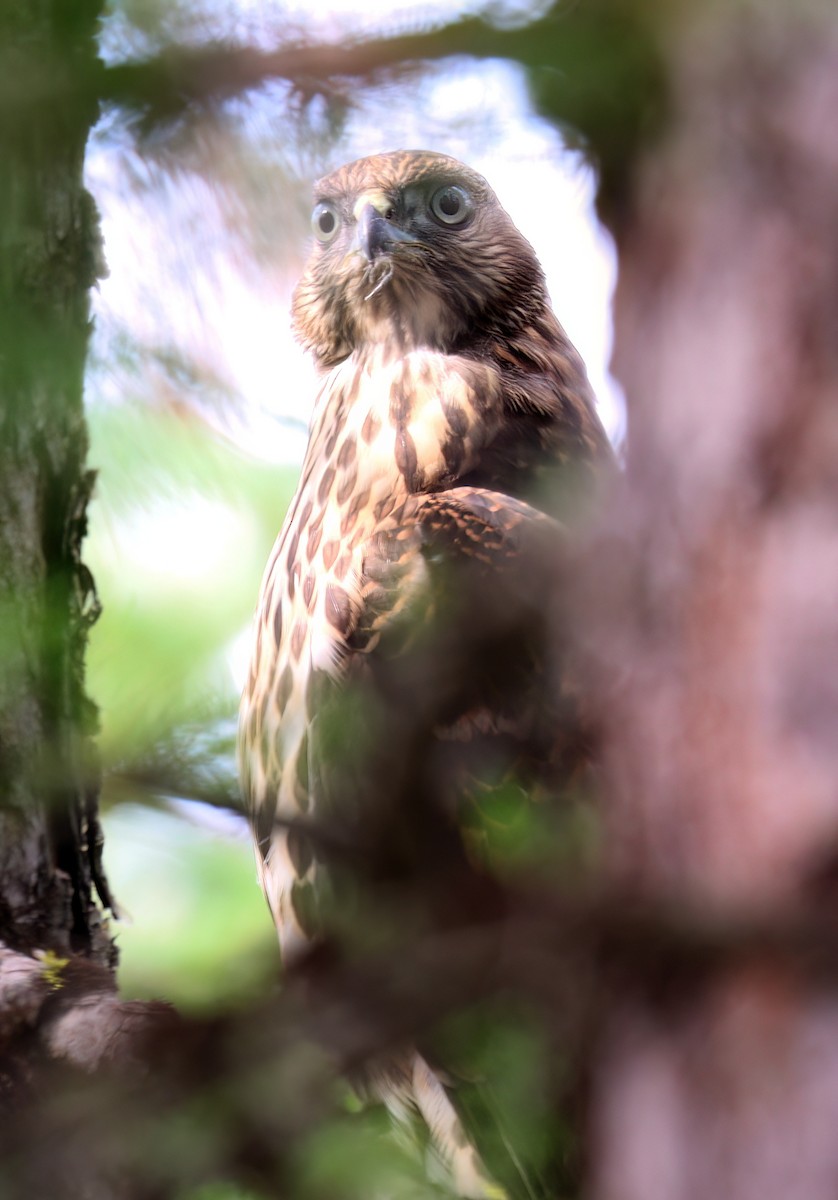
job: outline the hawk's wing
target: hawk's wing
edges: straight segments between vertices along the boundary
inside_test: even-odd
[[[464,852],[457,825],[465,808],[513,777],[522,786],[561,787],[585,762],[586,750],[555,632],[568,544],[562,527],[527,504],[487,489],[462,487],[439,493],[411,496],[360,549],[357,592],[340,647],[340,673],[313,670],[308,681],[307,781],[317,842],[310,851],[339,872],[344,857],[349,868],[333,915],[347,937],[359,926],[345,900],[354,873],[405,878],[423,870],[429,860],[456,862]],[[322,907],[326,893],[321,871],[295,884],[294,907],[314,917],[313,905]]]
[[[356,618],[346,627],[339,678],[325,671],[312,673],[308,762],[311,811],[316,814],[313,857],[321,866],[295,885],[294,910],[306,909],[328,930],[339,929],[343,945],[371,937],[398,948],[411,926],[452,928],[485,918],[492,887],[481,890],[458,826],[464,807],[478,802],[482,791],[513,776],[526,782],[568,776],[567,752],[558,731],[569,732],[551,649],[567,543],[562,527],[527,504],[487,489],[462,487],[435,494],[411,496],[361,549]],[[506,1196],[486,1175],[470,1137],[463,1139],[457,1102],[418,1052],[408,1048],[365,1072],[362,1085],[404,1117],[417,1110],[465,1196]],[[512,1196],[545,1195],[515,1158],[504,1163],[490,1154],[496,1175],[510,1182]],[[506,1146],[501,1125],[496,1123],[488,1138]]]
[[[384,711],[370,719],[392,727],[397,720],[423,726],[442,742],[478,748],[492,741],[543,777],[562,750],[556,740],[559,696],[553,694],[557,671],[554,638],[566,544],[563,528],[530,505],[488,489],[459,487],[442,492],[409,497],[359,550],[356,593],[337,653],[340,672],[312,671],[308,710],[317,715],[337,704],[354,727],[351,713],[368,705]],[[310,787],[323,795],[323,771],[335,753],[328,743],[314,737],[309,744]],[[344,807],[345,799],[337,796],[328,813]]]
[[[481,488],[461,488],[409,498],[363,547],[354,620],[346,627],[341,673],[311,672],[305,772],[310,801],[305,831],[292,830],[292,857],[301,864],[291,888],[292,905],[308,935],[337,930],[348,944],[371,929],[358,893],[414,894],[431,904],[446,872],[465,874],[486,833],[479,809],[497,794],[558,793],[588,766],[588,744],[556,634],[568,545],[562,527],[525,503]],[[486,897],[473,897],[478,920]],[[462,826],[472,831],[463,845]]]

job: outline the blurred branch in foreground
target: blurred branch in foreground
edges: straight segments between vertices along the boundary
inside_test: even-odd
[[[643,167],[621,229],[616,362],[629,398],[630,451],[622,494],[589,564],[585,595],[592,678],[598,678],[604,733],[604,836],[610,875],[653,900],[720,910],[733,928],[755,910],[789,921],[833,903],[838,788],[838,624],[834,599],[838,591],[838,362],[834,339],[838,316],[838,135],[828,115],[838,104],[838,25],[831,5],[693,5],[669,53],[677,127]],[[668,1196],[827,1200],[838,1188],[838,1153],[833,1132],[838,1114],[838,997],[831,971],[813,983],[756,946],[735,958],[722,976],[696,980],[687,994],[673,973],[670,994],[616,993],[595,1070],[593,1177],[596,1200]]]
[[[674,1013],[687,1007],[696,987],[712,996],[735,965],[755,960],[793,970],[797,990],[833,983],[838,967],[834,920],[756,918],[736,924],[722,911],[716,921],[703,910],[639,904],[623,895],[557,895],[555,890],[506,890],[504,920],[417,942],[408,957],[370,956],[362,963],[344,963],[336,947],[325,946],[288,976],[281,997],[210,1018],[180,1017],[164,1004],[119,1001],[110,974],[84,961],[39,960],[0,952],[0,1005],[5,1061],[10,1067],[19,1061],[13,1048],[25,1029],[29,1059],[34,1038],[46,1060],[56,1064],[26,1101],[5,1114],[0,1141],[4,1164],[4,1196],[70,1194],[81,1179],[74,1165],[83,1146],[94,1185],[105,1195],[154,1196],[223,1176],[268,1194],[283,1194],[299,1168],[299,1146],[328,1119],[346,1121],[334,1083],[405,1039],[424,1035],[444,1017],[495,995],[513,995],[524,1001],[565,1048],[565,1072],[586,1071],[585,1048],[599,1035],[616,991],[628,997],[642,990]],[[193,1153],[152,1153],[172,1121],[195,1126]],[[213,1144],[198,1130],[210,1115],[220,1137]],[[52,1150],[47,1159],[39,1152],[46,1137]]]

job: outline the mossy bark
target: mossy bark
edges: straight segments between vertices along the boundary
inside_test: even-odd
[[[78,84],[97,69],[95,30],[100,0],[28,2],[4,5],[0,20],[0,242],[0,743],[0,939],[18,949],[83,953],[109,965],[116,959],[95,893],[107,905],[107,888],[101,875],[95,755],[96,710],[84,689],[84,657],[87,634],[98,608],[94,584],[81,556],[92,477],[86,466],[87,440],[83,407],[83,375],[89,335],[89,290],[99,272],[99,238],[94,205],[82,182],[85,145],[97,111],[90,89]]]

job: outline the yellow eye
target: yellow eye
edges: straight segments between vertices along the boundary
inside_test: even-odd
[[[328,202],[320,202],[315,206],[312,216],[312,228],[315,236],[321,243],[329,243],[337,233],[340,225],[340,218],[336,207]]]
[[[472,215],[474,208],[472,201],[468,193],[463,188],[456,185],[447,185],[435,191],[430,201],[430,211],[437,220],[446,225],[458,225],[463,223]]]

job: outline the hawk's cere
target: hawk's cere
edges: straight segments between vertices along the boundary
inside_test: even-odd
[[[338,886],[327,849],[306,832],[327,818],[344,835],[363,822],[364,805],[405,784],[410,752],[397,746],[413,718],[427,721],[445,754],[422,750],[417,770],[425,778],[427,758],[449,773],[449,791],[467,770],[453,751],[477,738],[510,764],[520,750],[532,760],[535,743],[548,759],[555,713],[533,693],[530,677],[547,674],[531,645],[513,670],[494,666],[496,648],[511,645],[511,633],[486,613],[533,605],[560,529],[541,513],[557,477],[575,490],[611,463],[611,451],[594,409],[583,365],[549,306],[538,259],[481,176],[451,157],[424,151],[396,151],[347,164],[316,184],[312,252],[293,301],[294,328],[323,374],[299,485],[266,568],[256,618],[252,666],[241,709],[240,752],[244,789],[253,818],[260,875],[287,962],[339,913]],[[462,1137],[444,1089],[418,1053],[393,1072],[391,1106],[419,1108],[463,1196],[496,1195]],[[486,662],[457,657],[455,636],[446,637],[445,595],[493,649]],[[353,716],[355,734],[334,734],[334,701],[357,684],[377,717],[371,733]],[[442,649],[443,667],[428,668],[423,647]],[[327,761],[340,741],[351,746],[347,762]],[[418,829],[415,812],[404,813],[404,830]],[[410,674],[398,696],[399,664]],[[528,554],[528,580],[515,576]],[[419,613],[433,637],[415,628]]]

